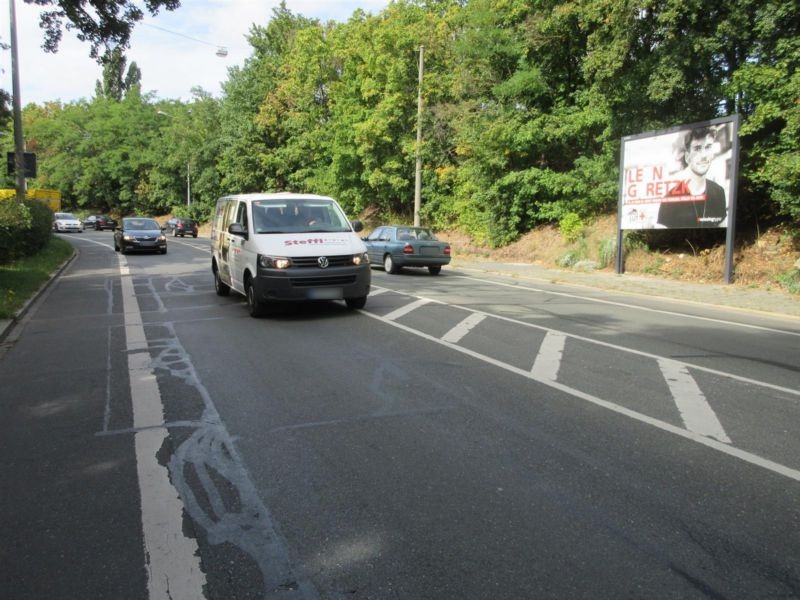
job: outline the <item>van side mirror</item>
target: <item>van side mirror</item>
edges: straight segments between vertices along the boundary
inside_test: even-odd
[[[359,232],[363,230],[364,227],[362,222],[359,220],[354,220],[350,222],[355,232]]]
[[[228,231],[230,234],[240,236],[248,240],[248,235],[247,231],[244,226],[240,223],[233,223],[228,226]]]

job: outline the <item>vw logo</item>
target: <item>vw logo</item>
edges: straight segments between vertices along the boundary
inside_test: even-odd
[[[327,268],[329,265],[329,261],[327,257],[323,256],[320,256],[317,261],[320,268]]]

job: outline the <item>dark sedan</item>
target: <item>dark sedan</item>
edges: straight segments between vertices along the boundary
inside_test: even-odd
[[[197,224],[194,220],[186,218],[171,218],[165,224],[165,231],[171,231],[174,237],[190,235],[195,238],[198,236],[198,228]]]
[[[382,226],[375,229],[364,241],[367,247],[370,265],[382,265],[387,273],[394,274],[404,267],[427,267],[430,274],[435,275],[439,274],[443,265],[449,264],[451,257],[451,246],[446,242],[438,240],[433,232],[429,228],[404,226]]]
[[[125,254],[130,251],[156,251],[162,254],[167,254],[167,246],[166,237],[157,221],[153,219],[144,217],[127,217],[122,219],[122,226],[114,231],[114,249]]]
[[[97,231],[106,229],[110,230],[114,230],[117,225],[117,221],[109,216],[105,215],[91,215],[84,220],[84,226],[87,228],[92,228]]]

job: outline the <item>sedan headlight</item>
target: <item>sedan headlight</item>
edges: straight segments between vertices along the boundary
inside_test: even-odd
[[[369,259],[368,254],[366,252],[353,255],[352,260],[353,264],[356,265],[369,264]]]
[[[285,269],[289,268],[292,264],[291,259],[285,257],[281,257],[266,255],[262,255],[258,254],[258,262],[259,266],[264,268]]]
[[[166,241],[166,236],[162,234],[158,237],[158,241]]]
[[[135,237],[131,235],[125,234],[122,238],[126,241],[134,241],[135,239]]]

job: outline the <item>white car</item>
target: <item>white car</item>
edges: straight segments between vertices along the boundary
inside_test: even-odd
[[[58,212],[54,214],[53,230],[56,232],[82,232],[84,229],[83,223],[72,214],[69,213]]]

